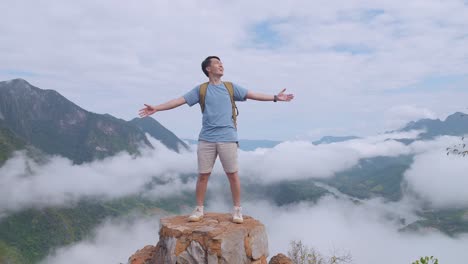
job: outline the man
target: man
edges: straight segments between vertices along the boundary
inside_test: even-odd
[[[242,223],[243,219],[241,210],[240,197],[240,182],[238,174],[237,154],[238,142],[236,125],[234,120],[235,116],[234,103],[230,100],[239,101],[244,101],[247,99],[262,101],[290,101],[295,97],[291,94],[284,94],[286,88],[276,95],[270,95],[252,92],[245,89],[235,84],[226,84],[221,81],[224,71],[223,65],[218,56],[209,56],[202,63],[202,70],[209,79],[206,89],[206,94],[201,96],[200,90],[202,85],[197,86],[183,96],[159,105],[154,106],[145,104],[145,108],[141,109],[139,113],[140,117],[145,117],[160,111],[172,109],[187,103],[190,107],[199,102],[202,107],[203,115],[202,128],[199,136],[199,140],[197,152],[199,174],[196,186],[196,199],[197,205],[193,212],[189,217],[189,221],[200,221],[203,217],[203,205],[209,177],[218,154],[229,181],[234,206],[232,214],[232,221],[235,223]],[[227,86],[231,86],[233,91],[232,98]]]

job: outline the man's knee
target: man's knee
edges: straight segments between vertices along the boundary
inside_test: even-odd
[[[202,182],[208,181],[209,177],[211,173],[200,173],[198,179],[200,181],[204,181]]]
[[[230,172],[226,172],[227,177],[231,180],[237,180],[238,178],[238,173],[236,170],[235,172],[231,172],[230,174]]]

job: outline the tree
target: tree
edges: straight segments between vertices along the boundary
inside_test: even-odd
[[[465,136],[461,138],[461,143],[457,144],[452,147],[447,147],[447,155],[451,155],[450,154],[462,156],[464,157],[468,155],[468,150],[467,145],[468,145],[465,140]]]
[[[434,256],[429,257],[427,256],[425,257],[421,257],[418,261],[417,259],[414,263],[413,261],[412,264],[437,264],[439,263],[437,258],[432,257]]]
[[[294,240],[290,242],[290,248],[288,252],[288,256],[294,264],[333,264],[348,263],[352,263],[352,256],[348,253],[344,254],[340,254],[335,251],[333,252],[332,256],[328,257],[324,256],[313,248],[310,248],[303,244],[301,240],[297,241]]]
[[[461,139],[461,143],[455,145],[451,147],[446,147],[447,155],[453,154],[454,155],[464,156],[462,157],[468,156],[468,145],[466,141],[464,135]],[[464,114],[461,114],[461,116],[467,118],[468,116],[468,115]]]

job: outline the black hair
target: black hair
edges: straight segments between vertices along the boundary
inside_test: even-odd
[[[210,56],[208,57],[203,61],[201,65],[202,69],[202,70],[207,77],[209,77],[209,74],[207,70],[205,69],[211,65],[211,59],[216,59],[220,60],[220,58],[216,56]]]

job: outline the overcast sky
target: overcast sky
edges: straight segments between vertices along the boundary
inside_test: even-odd
[[[73,1],[12,1],[0,0],[2,19],[0,26],[0,80],[23,78],[39,88],[56,90],[85,109],[126,119],[135,118],[143,103],[158,104],[180,96],[205,80],[199,64],[208,55],[220,55],[225,67],[225,80],[233,81],[250,90],[272,94],[284,88],[297,96],[292,103],[281,103],[248,101],[239,104],[239,137],[251,139],[316,139],[324,135],[370,135],[396,128],[408,121],[424,117],[443,118],[456,111],[467,111],[468,85],[468,2],[460,0],[309,1],[177,1],[93,1],[89,0]],[[185,105],[172,111],[159,113],[154,117],[180,137],[197,138],[201,124],[200,108]]]

